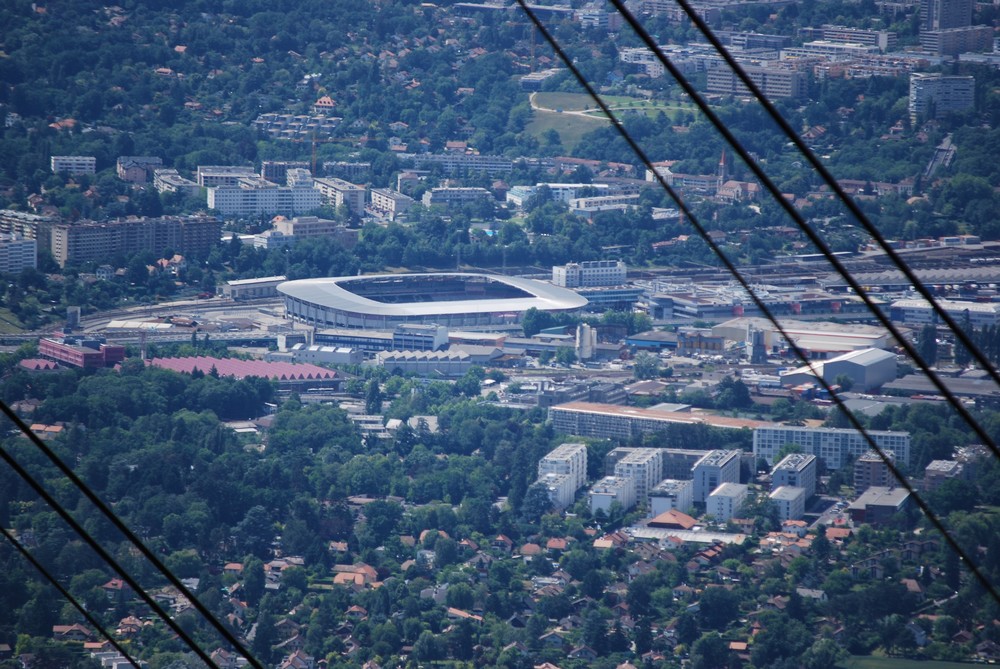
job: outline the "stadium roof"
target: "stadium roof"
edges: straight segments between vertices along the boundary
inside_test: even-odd
[[[587,304],[587,299],[570,290],[537,280],[470,273],[427,273],[423,274],[377,275],[309,279],[289,281],[278,285],[277,290],[284,295],[305,302],[348,311],[388,317],[415,316],[430,316],[438,314],[462,314],[482,312],[522,312],[532,308],[559,311],[580,309]],[[525,291],[528,297],[468,299],[437,301],[382,303],[352,292],[349,285],[354,282],[395,279],[405,280],[417,284],[423,279],[443,277],[485,279]]]

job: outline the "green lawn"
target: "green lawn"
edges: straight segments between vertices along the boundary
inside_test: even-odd
[[[11,313],[9,309],[5,308],[0,308],[0,334],[18,334],[24,332],[24,330],[16,316]]]
[[[854,656],[838,666],[848,669],[909,669],[916,666],[922,669],[968,669],[970,663],[963,663],[929,660],[916,660],[901,658],[892,658],[873,656]]]
[[[608,121],[592,117],[577,115],[569,115],[551,112],[534,111],[532,120],[527,124],[526,131],[530,134],[540,139],[547,130],[554,129],[559,133],[562,144],[567,154],[571,152],[579,142],[583,135],[602,126]]]
[[[534,110],[533,118],[526,128],[527,132],[540,139],[547,130],[554,129],[559,133],[562,143],[567,152],[571,152],[584,134],[597,128],[599,124],[607,122],[591,98],[587,94],[556,92],[542,92],[535,94],[535,103],[544,110],[562,110],[562,112]],[[653,117],[662,112],[673,118],[681,112],[689,110],[691,106],[678,103],[668,104],[623,96],[604,96],[604,100],[618,116],[640,113]],[[587,115],[571,113],[585,111]]]

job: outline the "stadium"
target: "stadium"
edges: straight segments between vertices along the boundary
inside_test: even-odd
[[[321,327],[338,327],[383,329],[411,323],[434,324],[452,328],[519,324],[524,313],[531,308],[551,312],[573,312],[585,307],[587,300],[572,291],[537,280],[470,273],[422,274],[381,275],[297,280],[280,283],[276,289],[284,296],[286,315],[291,319]]]

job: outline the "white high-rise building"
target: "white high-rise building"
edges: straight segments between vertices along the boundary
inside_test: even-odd
[[[778,518],[782,521],[801,519],[805,512],[806,491],[802,487],[788,486],[780,486],[772,491],[769,496],[770,501],[776,506]]]
[[[692,469],[693,490],[694,502],[704,503],[712,492],[723,483],[738,483],[740,476],[740,450],[711,450],[696,463]]]
[[[711,492],[706,500],[706,513],[721,521],[730,521],[739,511],[748,494],[748,486],[743,484],[727,482],[719,485]]]
[[[778,452],[786,445],[798,445],[802,452],[821,458],[828,469],[838,469],[867,452],[870,448],[869,441],[859,432],[852,429],[830,428],[815,428],[783,425],[755,428],[753,439],[753,452],[756,459],[764,458],[768,463],[773,463]],[[906,432],[884,431],[876,431],[868,430],[868,434],[881,449],[892,452],[898,462],[905,465],[909,463],[910,455],[910,434]]]
[[[538,475],[540,479],[547,474],[562,474],[569,475],[574,486],[574,492],[586,483],[587,473],[587,452],[586,445],[582,443],[566,443],[559,446],[541,459],[538,466]]]
[[[805,488],[806,498],[812,497],[816,490],[816,480],[817,458],[813,455],[798,453],[786,455],[772,470],[772,490],[785,486],[791,486]]]
[[[665,479],[652,488],[648,493],[650,512],[651,517],[655,517],[667,511],[674,510],[686,513],[690,510],[693,504],[693,481],[687,480]]]
[[[572,288],[602,286],[618,286],[627,282],[627,268],[624,262],[617,260],[602,260],[600,261],[588,261],[577,263],[569,263],[564,266],[552,266],[552,283],[561,287]]]
[[[37,267],[37,243],[35,239],[29,239],[17,234],[0,234],[0,273],[9,274],[17,273],[24,269]]]
[[[601,510],[607,513],[614,502],[618,503],[624,511],[630,509],[636,504],[635,480],[628,477],[606,476],[592,486],[589,494],[591,514]]]
[[[648,492],[661,480],[663,468],[663,456],[662,449],[652,448],[639,448],[630,453],[616,463],[614,469],[615,477],[631,478],[635,480],[635,490],[637,501],[646,501]]]

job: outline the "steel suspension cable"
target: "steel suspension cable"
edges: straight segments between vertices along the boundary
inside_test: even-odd
[[[712,251],[748,294],[753,302],[786,340],[797,357],[807,363],[806,354],[786,332],[774,314],[733,262],[721,249],[680,196],[654,167],[648,156],[597,92],[586,79],[565,51],[527,4],[526,0],[517,0],[518,4],[585,90],[647,169],[651,172],[661,187],[688,218],[690,222]],[[980,585],[1000,604],[1000,593],[972,560],[970,556],[952,536],[939,518],[882,448],[878,445],[867,429],[847,407],[828,382],[823,377],[817,377],[817,381],[829,394],[855,430],[865,439],[871,449],[878,454],[889,470],[905,489],[952,550],[961,558]]]
[[[79,600],[64,587],[37,559],[26,547],[5,528],[0,525],[0,531],[12,546],[51,584],[57,589],[60,593],[121,655],[135,668],[139,669],[142,665],[127,652],[124,648],[92,614],[81,604]]]
[[[779,206],[790,216],[797,226],[820,251],[835,270],[861,299],[872,314],[893,336],[896,340],[981,441],[1000,461],[1000,450],[995,441],[975,419],[957,396],[946,386],[937,373],[919,354],[914,345],[906,339],[892,321],[878,306],[816,231],[808,225],[803,216],[781,192],[732,132],[663,52],[644,28],[625,7],[622,0],[609,0],[646,45],[656,55],[657,59],[671,74],[701,111],[768,191]],[[991,376],[1000,380],[995,370],[966,336],[962,341],[976,350],[977,360],[982,360]],[[854,209],[863,216],[855,204]]]
[[[84,495],[161,574],[164,578],[182,594],[191,604],[254,669],[264,669],[245,646],[217,619],[163,563],[85,483],[41,440],[5,402],[0,402],[0,409],[17,427]],[[79,524],[5,449],[0,448],[0,454],[59,514],[102,558],[107,564],[112,565],[122,578],[151,605],[161,618],[210,666],[214,666],[207,654],[173,621],[120,565]]]

